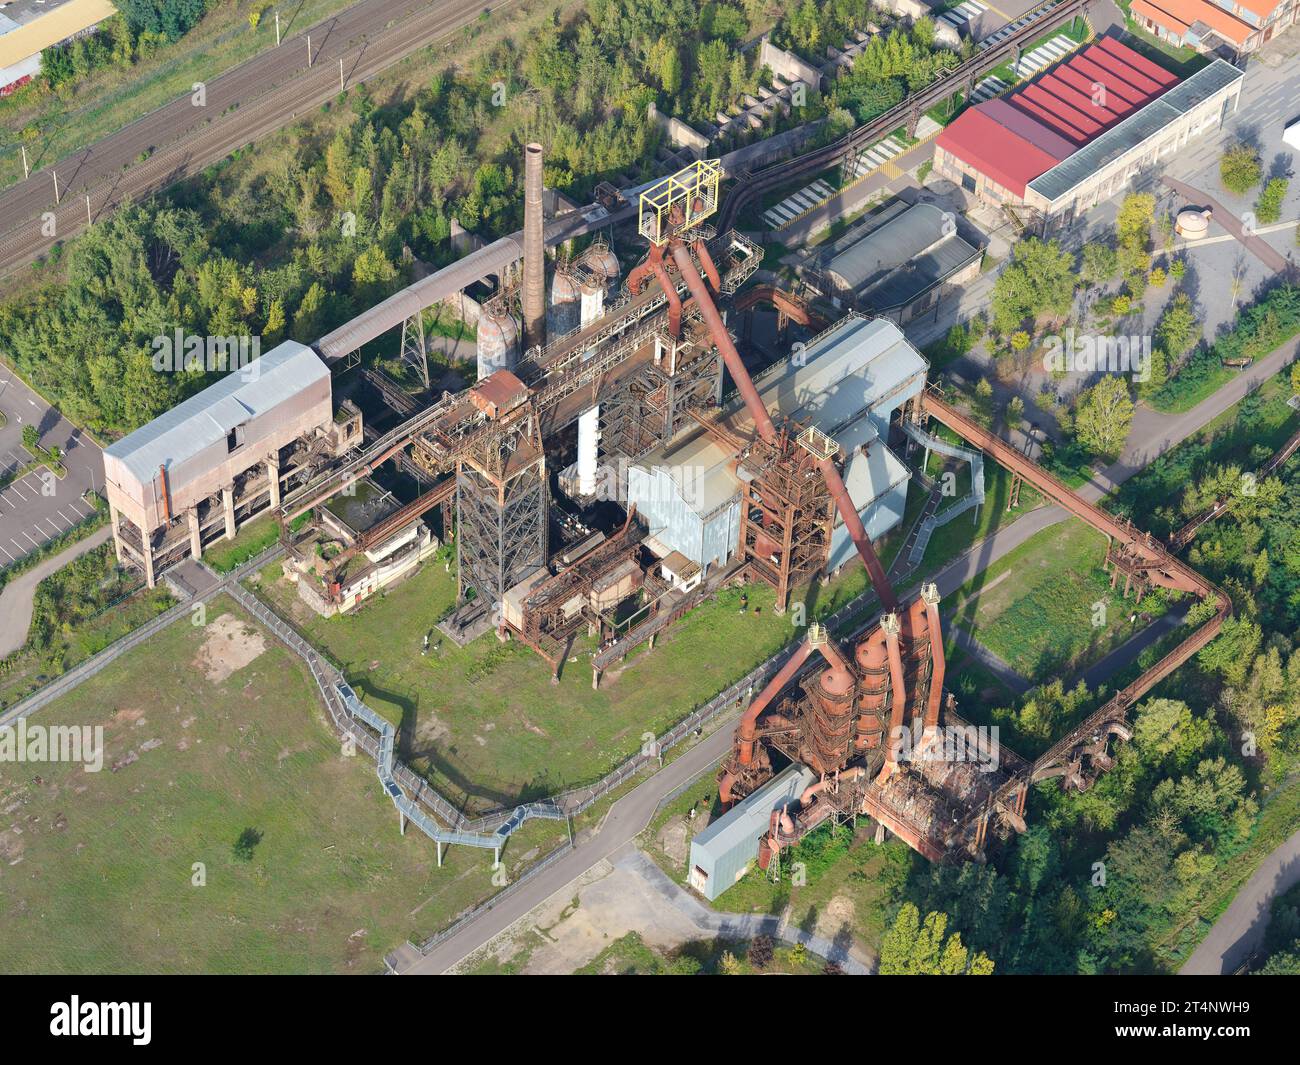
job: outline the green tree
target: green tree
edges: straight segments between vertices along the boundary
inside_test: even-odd
[[[1187,293],[1179,291],[1165,308],[1155,328],[1155,342],[1167,357],[1170,366],[1176,366],[1201,336],[1200,324],[1196,318],[1191,300]]]
[[[1220,181],[1227,190],[1242,196],[1261,181],[1262,172],[1259,154],[1252,146],[1243,142],[1238,142],[1225,150],[1220,161]]]
[[[1133,418],[1134,408],[1126,381],[1118,376],[1106,376],[1081,396],[1075,415],[1075,429],[1078,440],[1094,454],[1107,457],[1119,456],[1127,439]]]
[[[1060,317],[1069,312],[1075,288],[1075,256],[1055,242],[1030,238],[1017,243],[1012,261],[1002,270],[994,284],[992,299],[993,322],[1001,333],[1011,333],[1045,313]]]
[[[1184,766],[1206,749],[1212,738],[1211,722],[1206,718],[1195,716],[1185,702],[1169,699],[1151,699],[1139,706],[1134,728],[1134,743],[1147,760],[1158,764],[1169,758],[1178,766]]]
[[[1104,243],[1088,243],[1082,250],[1081,276],[1089,283],[1096,285],[1103,284],[1112,280],[1119,275],[1119,265],[1118,256],[1114,248]]]
[[[929,912],[922,923],[917,907],[909,902],[904,904],[882,942],[879,963],[880,975],[990,975],[995,965],[982,951],[971,954],[964,945],[958,932],[946,937],[948,915],[939,911]]]
[[[301,342],[309,343],[318,338],[324,330],[325,318],[325,290],[319,282],[313,282],[304,295],[294,318],[293,336]]]
[[[1282,208],[1288,191],[1288,181],[1284,178],[1278,177],[1268,181],[1265,186],[1255,204],[1256,223],[1268,225],[1280,221]]]

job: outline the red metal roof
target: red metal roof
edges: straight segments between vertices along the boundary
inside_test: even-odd
[[[1172,88],[1178,81],[1178,76],[1113,38],[1104,36],[1097,39],[1095,47],[1099,47],[1112,54],[1126,65],[1144,74],[1155,82],[1163,89]]]
[[[1019,197],[1023,197],[1027,183],[1056,164],[1059,160],[990,119],[978,106],[967,111],[946,127],[937,142],[943,149],[989,177]]]
[[[1064,144],[1081,147],[1177,83],[1177,77],[1111,37],[1103,38],[1070,56],[1029,83],[997,99],[971,107],[945,128],[936,141],[940,147],[1018,196],[1023,196],[1027,183],[1048,170],[1064,157],[1059,151]],[[1019,113],[1017,121],[1009,118],[1008,107]],[[1098,83],[1106,89],[1104,94],[1094,93]]]
[[[1147,95],[1135,87],[1124,82],[1113,73],[1093,62],[1085,52],[1077,56],[1071,65],[1071,69],[1092,82],[1103,84],[1106,88],[1108,95],[1123,100],[1131,107],[1139,106],[1146,101]]]

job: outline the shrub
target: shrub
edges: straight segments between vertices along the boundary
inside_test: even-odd
[[[1220,163],[1220,172],[1221,182],[1226,189],[1238,195],[1243,195],[1261,181],[1262,172],[1259,155],[1254,148],[1242,141],[1230,147],[1223,153]]]
[[[1255,207],[1256,222],[1262,224],[1273,224],[1280,220],[1282,207],[1288,190],[1288,181],[1283,178],[1275,178],[1268,181],[1256,202]]]

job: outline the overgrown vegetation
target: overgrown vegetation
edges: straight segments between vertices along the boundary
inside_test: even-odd
[[[98,652],[171,606],[174,601],[165,588],[143,589],[138,578],[117,565],[111,543],[93,549],[40,582],[34,598],[32,619],[26,645],[0,662],[0,706],[9,706]]]
[[[1208,345],[1199,346],[1181,365],[1172,365],[1168,382],[1149,399],[1152,406],[1161,411],[1175,412],[1188,410],[1211,394],[1238,371],[1229,362],[1261,358],[1300,333],[1300,287],[1283,283],[1271,289],[1256,303],[1242,309],[1230,330]],[[1166,319],[1162,320],[1157,332],[1162,344],[1174,342],[1165,339]],[[1194,335],[1194,331],[1180,326],[1175,333],[1182,340]]]

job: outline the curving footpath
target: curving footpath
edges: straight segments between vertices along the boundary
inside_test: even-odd
[[[88,536],[44,560],[6,583],[0,595],[0,660],[23,647],[27,641],[31,624],[36,590],[42,580],[107,541],[111,535],[111,527],[106,524]]]
[[[1206,975],[1233,974],[1260,949],[1268,925],[1272,900],[1300,882],[1300,832],[1299,830],[1267,857],[1251,878],[1243,885],[1230,905],[1179,971],[1180,975]]]

